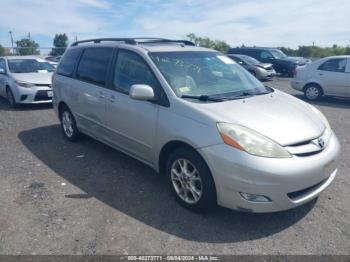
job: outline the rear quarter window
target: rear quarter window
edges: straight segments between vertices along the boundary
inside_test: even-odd
[[[56,73],[60,75],[71,77],[73,76],[75,66],[80,55],[82,51],[82,49],[68,49],[65,54],[62,58],[58,66]]]

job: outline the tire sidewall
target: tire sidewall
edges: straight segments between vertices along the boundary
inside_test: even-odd
[[[166,174],[169,186],[177,201],[184,207],[193,211],[198,212],[205,211],[210,209],[217,205],[217,199],[214,180],[213,179],[210,171],[207,165],[201,156],[191,148],[182,147],[174,151],[169,157],[166,166]],[[190,204],[181,199],[176,192],[173,185],[171,177],[171,168],[174,162],[179,159],[185,159],[191,162],[196,168],[199,173],[201,179],[202,185],[202,194],[198,202]]]

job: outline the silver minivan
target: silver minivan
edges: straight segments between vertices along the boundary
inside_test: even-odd
[[[328,122],[321,112],[314,107],[296,98],[275,89],[265,86],[244,69],[222,53],[212,50],[195,46],[189,41],[160,39],[115,38],[111,39],[97,39],[75,42],[64,54],[53,77],[53,105],[60,120],[64,136],[71,141],[77,141],[83,133],[111,146],[143,162],[166,176],[176,199],[185,207],[196,211],[208,209],[218,204],[225,207],[248,212],[270,212],[284,210],[299,206],[317,197],[335,178],[337,171],[336,160],[340,150],[339,143]]]

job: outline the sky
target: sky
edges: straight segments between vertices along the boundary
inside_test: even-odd
[[[67,33],[71,43],[76,35],[79,40],[96,37],[164,37],[174,39],[183,39],[190,33],[225,41],[232,46],[239,46],[243,44],[247,46],[283,46],[295,48],[301,45],[310,45],[329,46],[335,44],[346,46],[350,44],[350,0],[173,0],[58,0],[0,0],[0,44],[4,46],[11,46],[9,33],[11,29],[15,41],[30,34],[32,39],[39,43],[41,47],[51,47],[55,33]]]

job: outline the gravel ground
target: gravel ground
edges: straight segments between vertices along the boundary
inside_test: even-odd
[[[78,143],[68,143],[61,134],[56,117],[50,106],[28,106],[15,110],[9,108],[5,100],[0,100],[0,254],[350,254],[350,203],[349,199],[350,167],[350,100],[342,99],[326,98],[314,104],[328,117],[342,145],[338,176],[335,181],[317,200],[299,208],[284,212],[268,214],[248,214],[218,208],[207,214],[194,214],[180,207],[173,199],[166,186],[165,180],[143,164],[90,138]],[[281,79],[267,84],[302,98],[299,94],[290,88],[288,79]]]

